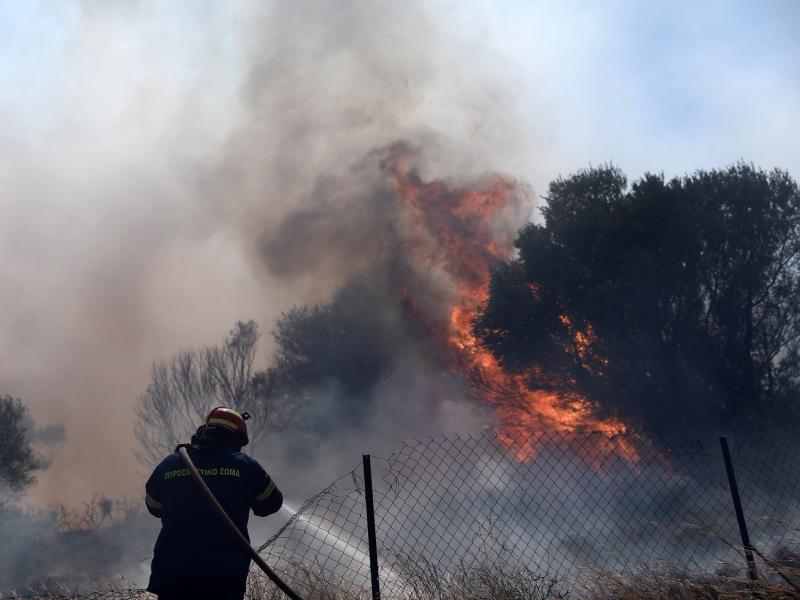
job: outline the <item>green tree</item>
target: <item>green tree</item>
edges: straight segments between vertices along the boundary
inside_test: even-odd
[[[784,171],[765,172],[744,163],[720,170],[704,171],[666,181],[663,176],[648,174],[629,187],[623,172],[611,166],[586,170],[551,183],[543,211],[544,223],[525,226],[516,241],[519,258],[499,267],[492,276],[489,301],[475,323],[475,332],[507,368],[530,374],[531,384],[559,391],[577,391],[598,402],[598,409],[617,413],[645,426],[721,424],[743,427],[793,415],[797,407],[800,325],[800,196],[796,182]]]
[[[13,495],[19,493],[35,481],[34,472],[43,466],[39,458],[33,449],[28,429],[25,424],[28,420],[27,409],[19,399],[6,395],[0,395],[0,492],[4,491]]]

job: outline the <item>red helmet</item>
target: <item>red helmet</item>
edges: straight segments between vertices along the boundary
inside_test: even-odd
[[[229,408],[223,406],[219,406],[212,409],[207,416],[205,423],[210,426],[218,426],[236,433],[244,446],[250,441],[249,440],[245,418],[241,414]]]

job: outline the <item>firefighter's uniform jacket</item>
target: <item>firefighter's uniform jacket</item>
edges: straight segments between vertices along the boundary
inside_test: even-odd
[[[196,584],[201,580],[229,581],[243,592],[249,568],[250,557],[238,544],[209,503],[177,452],[164,459],[156,468],[146,484],[146,504],[150,513],[162,519],[162,527],[155,545],[148,590],[156,594]],[[188,447],[189,454],[206,483],[238,528],[248,539],[247,526],[250,508],[258,516],[266,516],[279,510],[283,501],[282,495],[266,472],[256,460],[241,452],[235,452],[213,437],[213,432],[206,431]]]

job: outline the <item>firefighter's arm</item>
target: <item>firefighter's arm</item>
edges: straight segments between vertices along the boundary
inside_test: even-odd
[[[148,512],[154,516],[160,518],[164,517],[162,502],[162,494],[161,485],[162,479],[160,475],[160,469],[157,467],[148,480],[145,486],[145,493],[146,491],[145,501]]]
[[[283,503],[283,495],[269,475],[259,466],[259,473],[257,490],[257,494],[251,503],[252,510],[256,516],[267,516],[276,512],[280,509]]]

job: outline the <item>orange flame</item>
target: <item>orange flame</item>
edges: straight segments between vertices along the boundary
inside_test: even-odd
[[[519,197],[516,186],[505,178],[497,176],[479,187],[455,189],[440,181],[423,182],[409,164],[408,158],[399,152],[389,164],[402,202],[417,232],[425,232],[414,242],[425,264],[437,267],[449,274],[455,288],[445,302],[448,307],[446,318],[437,320],[418,308],[406,288],[403,302],[416,320],[424,323],[439,341],[448,363],[464,375],[474,391],[492,404],[498,423],[498,437],[521,461],[533,457],[538,453],[532,432],[555,431],[568,435],[582,431],[597,431],[607,435],[608,443],[590,451],[582,458],[599,467],[605,453],[617,452],[634,461],[639,460],[636,451],[622,435],[628,431],[626,425],[618,418],[599,418],[592,402],[577,394],[558,394],[529,388],[530,375],[540,368],[532,365],[530,373],[514,374],[507,372],[473,334],[472,323],[481,307],[488,300],[491,267],[514,256],[511,233],[497,233],[497,223],[510,222],[508,212]],[[590,356],[595,364],[608,364],[594,355],[595,333],[590,326],[582,330],[575,328],[569,316],[565,315],[560,319],[575,341],[574,353],[585,365]],[[532,286],[531,290],[535,295],[539,290]]]

